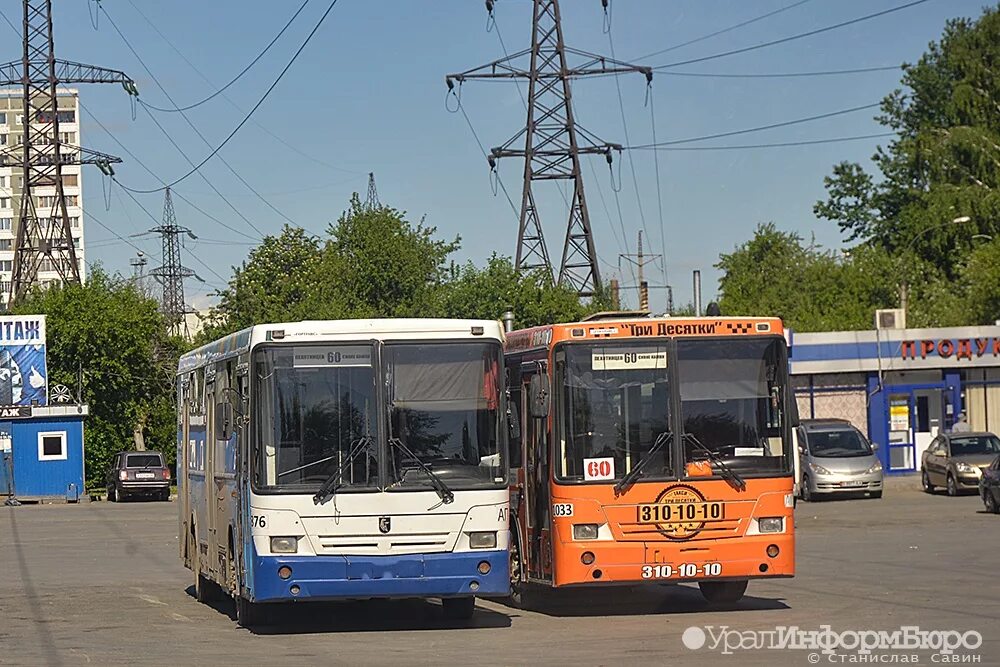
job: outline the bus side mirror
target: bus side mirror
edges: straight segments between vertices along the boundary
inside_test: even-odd
[[[234,426],[233,413],[233,405],[227,400],[217,403],[218,419],[217,423],[222,425],[217,435],[217,439],[227,441],[231,438]]]
[[[549,379],[547,373],[536,373],[530,380],[530,390],[529,399],[531,416],[534,418],[540,418],[547,417],[549,413],[550,394],[549,389]]]

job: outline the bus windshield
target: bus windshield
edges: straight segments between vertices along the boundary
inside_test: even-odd
[[[378,482],[376,391],[372,345],[308,345],[264,347],[255,352],[253,364],[256,439],[255,482],[260,489],[279,489],[309,492],[334,475],[339,476],[338,487],[343,490],[376,487]]]
[[[386,344],[383,351],[388,395],[389,425],[389,479],[387,486],[391,488],[428,488],[431,484],[427,469],[453,489],[488,486],[493,487],[506,485],[504,435],[500,419],[505,412],[504,394],[501,384],[502,351],[499,343],[434,342]]]
[[[749,338],[738,339],[678,340],[677,351],[685,455],[688,462],[713,458],[724,460],[725,467],[741,472],[758,473],[786,472],[789,468],[790,453],[786,438],[785,394],[787,390],[785,366],[785,341],[780,338]]]
[[[557,475],[561,479],[580,481],[620,479],[645,458],[649,458],[642,468],[643,477],[656,479],[673,476],[669,435],[671,427],[668,370],[668,350],[666,344],[607,343],[603,344],[569,345],[557,355],[557,376],[561,421],[560,449],[555,462]],[[650,451],[662,433],[667,440],[650,455]]]

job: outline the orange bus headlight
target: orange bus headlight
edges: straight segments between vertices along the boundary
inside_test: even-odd
[[[573,524],[573,536],[574,540],[596,540],[598,537],[598,524]]]
[[[766,518],[757,518],[759,531],[761,533],[778,533],[783,532],[783,517],[766,517]]]

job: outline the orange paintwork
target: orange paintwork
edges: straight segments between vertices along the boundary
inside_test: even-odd
[[[724,480],[703,478],[712,474],[706,463],[694,462],[686,466],[686,480],[637,482],[616,496],[613,483],[561,483],[554,479],[550,470],[547,486],[550,529],[529,533],[524,499],[528,465],[518,470],[516,487],[512,487],[512,506],[519,506],[520,543],[523,547],[522,560],[540,559],[540,563],[528,563],[528,579],[556,587],[587,584],[660,583],[706,579],[741,579],[794,576],[794,525],[791,476],[768,478],[746,478],[746,487],[740,491]],[[552,368],[554,346],[563,341],[658,338],[771,336],[783,334],[782,322],[776,318],[629,318],[549,325],[508,333],[506,353],[545,359]],[[706,503],[721,501],[724,505],[722,518],[686,524],[685,530],[674,529],[672,538],[652,524],[639,522],[641,506],[680,493],[690,501],[701,495]],[[783,517],[782,533],[755,534],[757,517]],[[602,530],[598,540],[573,540],[573,524],[597,524]],[[553,515],[552,505],[572,505],[572,516]],[[770,558],[766,552],[770,545],[777,545],[779,554]],[[540,540],[542,547],[532,555],[532,540]],[[552,443],[553,420],[550,412],[548,427]]]

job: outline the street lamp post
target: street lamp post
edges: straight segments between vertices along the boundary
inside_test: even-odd
[[[971,216],[961,216],[946,222],[926,228],[917,233],[904,248],[903,256],[908,254],[915,242],[928,232],[955,224],[962,224],[971,221]],[[900,309],[906,314],[908,307],[908,283],[905,271],[901,275],[899,290],[899,297]]]

